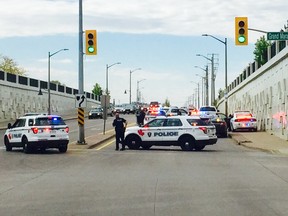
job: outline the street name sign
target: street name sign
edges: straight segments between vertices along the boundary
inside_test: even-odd
[[[288,32],[268,32],[267,35],[267,40],[288,40]]]

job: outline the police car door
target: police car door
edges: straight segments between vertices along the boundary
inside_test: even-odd
[[[181,120],[178,118],[173,117],[169,118],[171,117],[167,118],[163,128],[161,132],[162,132],[162,134],[163,142],[167,141],[167,142],[171,141],[175,141],[178,140],[179,136],[183,133],[182,126],[183,128]]]
[[[25,128],[25,125],[26,119],[17,119],[15,123],[13,125],[9,132],[8,137],[9,138],[11,143],[21,143],[22,135]]]
[[[144,126],[142,130],[144,132],[143,134],[142,141],[149,142],[161,142],[162,140],[162,136],[161,134],[165,120],[165,118],[157,118],[144,125]]]

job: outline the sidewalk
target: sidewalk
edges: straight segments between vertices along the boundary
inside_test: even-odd
[[[236,141],[237,144],[247,147],[272,153],[288,155],[288,141],[285,140],[275,136],[276,135],[270,135],[269,133],[260,131],[262,132],[237,132],[229,133],[229,137]]]

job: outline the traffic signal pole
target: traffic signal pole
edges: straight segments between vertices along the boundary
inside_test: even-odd
[[[78,83],[79,87],[79,91],[78,94],[84,94],[84,89],[83,84],[84,86],[83,71],[83,54],[84,56],[83,49],[83,21],[82,16],[83,18],[82,9],[82,0],[79,0],[79,73],[78,71],[79,79]],[[85,141],[84,128],[84,124],[79,124],[78,122],[79,130],[79,135],[78,144],[86,144]]]

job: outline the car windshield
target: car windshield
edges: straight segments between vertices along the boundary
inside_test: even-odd
[[[60,117],[42,117],[40,118],[36,118],[35,121],[35,126],[42,126],[61,125],[65,125],[65,124],[64,120]]]

